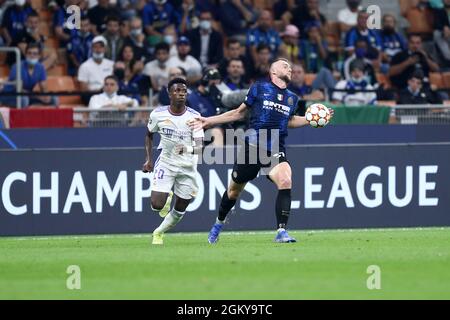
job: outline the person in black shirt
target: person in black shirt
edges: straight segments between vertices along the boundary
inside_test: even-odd
[[[433,61],[423,49],[422,46],[422,40],[420,36],[415,34],[410,34],[408,37],[408,49],[398,53],[392,58],[388,75],[390,77],[392,85],[398,89],[402,89],[406,88],[408,84],[408,80],[414,72],[416,70],[421,69],[424,75],[424,83],[427,87],[429,84],[428,77],[430,72],[435,72],[439,71],[439,67],[437,63]]]
[[[423,88],[423,79],[424,75],[421,70],[416,70],[409,78],[407,88],[400,91],[397,101],[398,104],[410,104],[414,105],[423,104],[441,104],[442,100],[436,93],[432,91],[428,88]]]

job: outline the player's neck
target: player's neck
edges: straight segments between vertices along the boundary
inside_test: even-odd
[[[169,110],[171,114],[175,115],[179,115],[183,114],[186,110],[186,106],[184,104],[179,106],[175,105],[170,105]]]
[[[279,78],[275,77],[273,77],[272,79],[271,77],[271,82],[275,85],[281,89],[286,89],[287,87],[287,83],[283,80]]]

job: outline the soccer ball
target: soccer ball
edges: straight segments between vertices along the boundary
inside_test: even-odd
[[[308,107],[306,111],[305,116],[306,119],[310,125],[311,126],[315,128],[321,128],[325,126],[329,123],[331,116],[329,109],[324,105],[319,103],[315,103]]]

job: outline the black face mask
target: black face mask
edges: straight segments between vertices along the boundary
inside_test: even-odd
[[[360,6],[360,1],[354,1],[356,0],[350,1],[352,0],[348,1],[347,0],[347,4],[349,8],[354,9],[358,8],[359,4]]]
[[[123,80],[125,75],[125,70],[123,69],[116,69],[114,70],[114,74],[119,80]]]
[[[391,27],[385,27],[383,30],[385,34],[391,35],[395,33],[395,29]]]

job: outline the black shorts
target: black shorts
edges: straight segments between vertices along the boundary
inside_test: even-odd
[[[287,159],[284,151],[272,154],[268,151],[262,151],[267,155],[264,159],[259,157],[257,146],[252,146],[245,142],[244,149],[239,151],[237,159],[233,167],[232,180],[236,183],[240,184],[248,182],[256,178],[258,174],[261,169],[270,181],[269,174],[270,170],[280,163],[285,162],[289,163]],[[253,156],[249,156],[252,154],[253,152]]]

